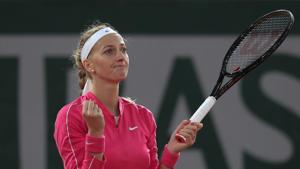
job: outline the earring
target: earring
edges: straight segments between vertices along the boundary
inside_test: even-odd
[[[93,69],[89,69],[89,72],[94,73],[96,71]]]

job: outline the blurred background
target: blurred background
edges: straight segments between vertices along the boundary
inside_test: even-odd
[[[122,85],[121,95],[130,97],[149,108],[155,115],[158,127],[157,134],[159,150],[166,144],[171,133],[180,121],[189,117],[210,93],[217,77],[223,57],[233,41],[249,24],[262,15],[276,9],[288,9],[293,12],[296,22],[291,33],[282,45],[265,64],[250,74],[219,99],[216,105],[204,120],[204,128],[198,136],[196,144],[188,150],[182,153],[176,168],[190,169],[300,169],[300,106],[299,102],[300,88],[300,25],[298,21],[300,17],[300,1],[296,0],[127,0],[112,0],[108,1],[92,0],[0,0],[0,60],[1,84],[0,104],[1,110],[0,135],[0,157],[1,169],[63,169],[63,164],[56,149],[52,135],[56,114],[63,105],[71,101],[79,95],[77,74],[73,67],[71,55],[77,44],[81,31],[96,20],[112,24],[127,39],[130,61],[130,70],[128,78]]]

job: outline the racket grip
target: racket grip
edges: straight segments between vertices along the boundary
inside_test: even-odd
[[[215,103],[216,102],[216,98],[212,96],[209,96],[200,106],[192,116],[190,119],[191,122],[201,122],[203,118],[204,118],[211,109]],[[186,138],[183,136],[179,134],[175,134],[177,135],[175,137],[178,142],[182,143],[186,143]]]
[[[190,119],[191,122],[201,122],[203,119],[211,109],[215,103],[216,102],[216,98],[212,96],[209,96],[199,107],[196,111],[192,116]]]

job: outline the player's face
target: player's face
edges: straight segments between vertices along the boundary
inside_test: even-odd
[[[127,52],[127,49],[123,38],[118,34],[112,33],[114,34],[109,34],[105,36],[100,40],[99,40],[93,48],[90,58],[95,71],[94,75],[95,73],[96,78],[100,78],[100,79],[116,83],[118,83],[126,78],[128,73],[129,60]]]

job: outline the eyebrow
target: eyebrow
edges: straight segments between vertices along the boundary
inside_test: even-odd
[[[103,49],[109,48],[112,47],[116,47],[113,45],[107,45],[102,48]],[[126,43],[121,43],[120,46],[122,46],[122,47],[127,45],[124,44]]]

